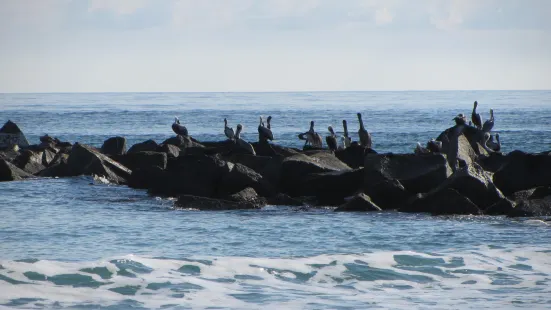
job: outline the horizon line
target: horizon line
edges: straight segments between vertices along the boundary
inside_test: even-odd
[[[428,89],[424,90],[415,90],[410,90],[293,90],[267,91],[62,91],[40,92],[0,92],[3,95],[45,94],[125,94],[136,93],[147,94],[162,93],[183,94],[206,93],[214,93],[212,94],[221,93],[334,93],[339,92],[343,93],[347,92],[350,93],[357,92],[355,93],[364,92],[451,92],[474,91],[486,91],[490,92],[501,91],[551,91],[551,89],[450,89],[432,90]]]

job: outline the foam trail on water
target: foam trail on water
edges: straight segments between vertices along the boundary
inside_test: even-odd
[[[29,308],[58,307],[134,307],[155,308],[179,306],[197,308],[216,306],[236,309],[261,307],[295,309],[332,309],[345,307],[360,308],[371,306],[400,309],[423,308],[466,308],[497,307],[501,308],[542,306],[551,304],[551,249],[537,248],[495,249],[483,247],[459,252],[452,249],[439,253],[421,253],[408,251],[334,255],[327,255],[299,258],[194,257],[179,259],[163,259],[129,255],[92,262],[24,261],[0,261],[0,306]]]

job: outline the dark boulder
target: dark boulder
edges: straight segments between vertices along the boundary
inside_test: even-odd
[[[509,200],[511,199],[504,198],[491,206],[484,210],[484,214],[489,215],[507,215],[512,214],[515,210],[516,205],[515,201]]]
[[[267,202],[269,205],[282,206],[303,206],[303,202],[302,200],[293,198],[287,195],[282,193],[279,193],[275,195],[267,198]]]
[[[377,211],[381,211],[381,208],[376,205],[371,199],[370,197],[362,193],[361,193],[349,198],[347,202],[335,209],[336,212],[358,212]]]
[[[509,159],[509,157],[504,155],[501,153],[490,153],[489,156],[480,156],[478,162],[483,169],[490,172],[494,173],[496,172],[508,163]]]
[[[0,148],[10,148],[15,145],[17,145],[20,147],[27,147],[29,144],[25,136],[18,126],[12,121],[8,120],[0,129]]]
[[[119,184],[125,184],[127,179],[131,176],[132,171],[119,163],[104,155],[95,149],[87,145],[77,143],[73,146],[67,162],[68,173],[70,176],[87,175],[94,175],[101,176],[114,183]]]
[[[174,158],[179,156],[180,152],[180,148],[174,145],[170,144],[161,144],[157,149],[156,151],[158,152],[162,152],[167,154],[168,158]]]
[[[3,181],[15,181],[33,177],[32,176],[32,175],[26,172],[9,162],[5,160],[0,158],[0,182]]]
[[[43,136],[41,136],[40,135],[39,140],[41,143],[50,144],[54,144],[55,146],[56,142],[55,139],[47,134]]]
[[[214,210],[212,211],[231,210],[253,209],[257,209],[260,207],[250,202],[237,202],[225,200],[208,198],[206,197],[187,195],[183,195],[178,197],[175,207],[181,209]]]
[[[25,150],[16,158],[13,163],[19,168],[27,172],[27,173],[35,175],[46,168],[43,164],[43,152],[37,153],[29,150]]]
[[[383,210],[392,210],[401,208],[412,196],[412,194],[406,190],[402,184],[397,180],[388,178],[382,175],[372,174],[364,178],[364,191],[372,200],[375,203]]]
[[[0,159],[3,159],[7,161],[11,162],[20,155],[19,147],[16,146],[6,150],[0,151]]]
[[[530,196],[529,199],[541,199],[551,195],[551,186],[541,186],[543,187],[538,187],[534,189],[534,190]]]
[[[143,142],[135,144],[131,147],[130,148],[127,153],[134,153],[148,151],[153,152],[157,150],[158,144],[153,140],[148,140]]]
[[[472,201],[455,190],[450,188],[445,188],[440,190],[431,192],[426,194],[419,194],[403,207],[398,210],[402,212],[419,213],[430,213],[433,215],[450,215],[454,214],[465,215],[478,215],[482,213],[478,207]]]
[[[424,154],[420,155],[412,154],[370,154],[365,157],[365,168],[366,174],[384,175],[388,179],[397,179],[410,193],[421,193],[428,192],[439,185],[447,179],[452,173],[445,156],[441,154]]]
[[[295,155],[284,158],[281,164],[279,186],[282,191],[292,196],[300,195],[300,186],[304,178],[309,174],[337,171],[351,170],[349,167],[332,155],[327,153],[317,153],[309,156],[302,154]]]
[[[249,203],[255,205],[255,208],[261,208],[267,205],[267,201],[266,198],[260,197],[254,189],[249,187],[232,195],[225,197],[225,200],[234,201],[232,202]]]
[[[259,174],[253,170],[241,164],[232,164],[231,171],[223,176],[218,184],[218,195],[221,197],[235,193],[245,189],[249,187],[253,189],[262,196],[266,197],[270,197],[276,194],[274,187]]]
[[[465,167],[461,167],[438,187],[433,191],[440,191],[443,189],[450,188],[456,190],[462,195],[466,197],[481,209],[484,210],[489,207],[505,198],[499,189],[493,183],[489,173],[485,172],[478,164],[474,163]]]
[[[160,152],[142,151],[140,152],[127,153],[126,155],[113,157],[116,160],[125,166],[132,170],[140,168],[156,166],[160,167],[162,169],[166,169],[167,165],[167,154]]]
[[[366,148],[360,145],[353,145],[345,149],[340,149],[335,152],[335,156],[350,167],[354,169],[361,167],[364,167],[365,161],[365,156],[369,154],[377,154],[377,152],[369,148]]]
[[[192,138],[193,137],[185,136],[178,135],[173,137],[169,138],[161,143],[161,145],[173,145],[179,147],[181,151],[182,150],[188,148],[194,148],[203,149],[206,147],[198,141]]]
[[[253,170],[258,173],[261,173],[265,168],[272,160],[272,157],[262,156],[257,156],[249,154],[245,154],[229,153],[230,154],[225,154],[220,157],[229,162],[241,164]]]
[[[145,166],[132,170],[132,174],[128,180],[128,186],[132,188],[143,189],[150,189],[158,187],[159,185],[158,183],[164,180],[169,177],[169,173],[163,169],[157,166]]]
[[[101,148],[101,152],[104,154],[109,155],[122,155],[126,154],[127,149],[126,143],[127,144],[126,138],[122,137],[112,137],[104,141],[104,142]]]
[[[522,217],[545,216],[551,216],[551,196],[546,196],[546,197],[538,199],[522,200],[517,202],[515,208],[510,211],[507,215],[511,217]]]
[[[224,176],[230,172],[233,165],[226,162],[215,156],[208,156],[204,155],[196,156],[185,155],[174,159],[170,159],[168,163],[166,172],[155,178],[155,174],[150,181],[151,186],[148,188],[151,194],[167,196],[190,195],[206,197],[215,197],[217,192],[219,182]]]
[[[506,195],[510,195],[516,192],[542,186],[551,186],[551,156],[545,155],[539,155],[529,154],[519,151],[515,151],[508,154],[509,161],[494,174],[493,179],[497,187]]]
[[[256,142],[251,143],[251,144],[255,150],[257,156],[265,156],[269,157],[278,156],[286,157],[298,154],[301,152],[295,149],[285,147],[275,144]]]
[[[315,196],[317,199],[319,204],[326,205],[340,205],[345,202],[345,198],[363,191],[364,185],[364,168],[359,169],[319,173],[311,174],[304,177],[298,189],[299,191],[295,196]]]
[[[70,173],[69,167],[66,161],[62,161],[51,165],[47,168],[38,173],[38,176],[43,177],[66,177],[71,176],[71,171]]]
[[[53,149],[49,147],[47,149],[46,147],[42,153],[42,163],[45,167],[49,167],[54,160],[57,154],[56,149]]]

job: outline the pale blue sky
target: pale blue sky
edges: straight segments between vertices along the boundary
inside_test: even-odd
[[[492,89],[551,89],[551,0],[0,0],[0,92],[197,91],[389,90]]]

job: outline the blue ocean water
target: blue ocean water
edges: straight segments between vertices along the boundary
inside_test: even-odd
[[[308,309],[354,309],[377,308],[412,309],[551,308],[551,225],[537,219],[509,219],[501,217],[432,217],[427,215],[392,212],[361,214],[337,214],[328,209],[301,211],[285,206],[270,206],[258,211],[206,212],[173,209],[173,200],[150,196],[144,191],[97,183],[88,177],[0,183],[0,308],[141,309],[157,308]],[[470,115],[473,101],[479,100],[479,112],[486,119],[490,108],[494,108],[496,120],[494,131],[500,133],[504,151],[519,149],[534,152],[551,150],[551,91],[462,91],[458,92],[338,92],[316,93],[216,93],[32,94],[0,94],[0,122],[15,121],[33,144],[45,133],[73,142],[77,141],[98,146],[109,136],[123,135],[132,143],[149,139],[160,142],[173,135],[169,127],[177,115],[198,140],[223,140],[223,118],[245,125],[244,139],[255,140],[258,117],[272,115],[272,129],[278,144],[301,146],[296,134],[308,130],[309,120],[315,120],[317,131],[325,133],[329,124],[342,131],[341,121],[346,118],[354,138],[358,127],[354,113],[362,112],[367,129],[373,134],[374,148],[380,152],[411,152],[417,141],[426,141],[452,125],[452,118],[459,113]]]

